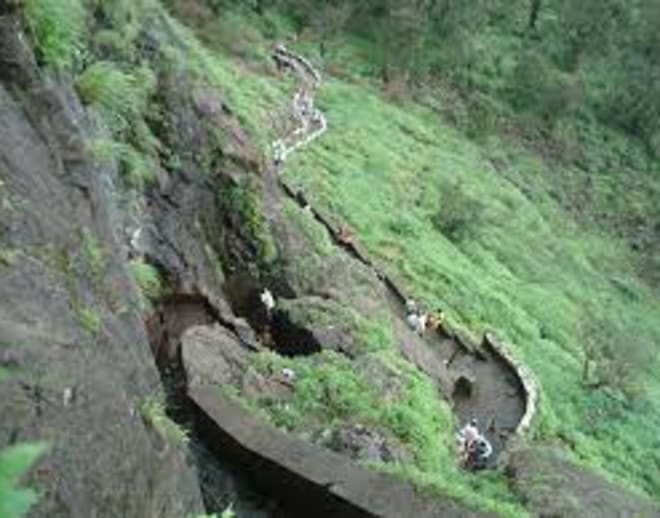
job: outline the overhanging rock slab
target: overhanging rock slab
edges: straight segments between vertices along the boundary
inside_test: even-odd
[[[188,394],[204,415],[203,426],[211,441],[226,454],[231,450],[232,456],[248,470],[255,483],[289,502],[304,515],[318,517],[377,517],[396,518],[467,517],[486,516],[460,507],[455,503],[424,496],[410,485],[386,475],[360,468],[349,459],[324,448],[289,435],[254,417],[224,395],[218,386],[206,385],[194,385],[188,388]]]

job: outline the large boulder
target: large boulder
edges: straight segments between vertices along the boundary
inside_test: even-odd
[[[231,331],[219,325],[193,327],[184,333],[181,342],[181,355],[189,385],[216,384],[222,386],[236,385],[242,377],[246,369],[248,352],[241,344],[236,336]]]
[[[250,367],[250,352],[235,333],[217,323],[216,325],[194,327],[185,332],[181,340],[181,355],[186,375],[189,390],[206,385],[216,386],[220,391],[229,387],[238,388],[242,395],[251,399],[262,397],[284,399],[290,395],[291,385],[282,373],[275,373],[271,376],[263,376]]]

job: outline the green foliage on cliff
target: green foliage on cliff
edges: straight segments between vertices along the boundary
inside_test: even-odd
[[[42,60],[47,64],[59,69],[66,69],[70,68],[81,60],[85,45],[86,27],[85,10],[80,0],[26,0],[24,13],[27,25],[35,41],[37,50]]]
[[[19,487],[22,477],[47,450],[47,445],[43,443],[22,443],[0,450],[0,518],[19,518],[25,515],[33,504],[38,501],[38,495],[34,490]]]

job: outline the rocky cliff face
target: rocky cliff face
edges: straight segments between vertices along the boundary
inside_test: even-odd
[[[84,142],[98,131],[67,79],[49,76],[39,69],[16,16],[6,9],[0,12],[0,363],[14,374],[0,388],[0,445],[29,440],[48,440],[51,445],[48,455],[29,478],[44,493],[40,503],[32,512],[32,516],[138,516],[181,517],[203,509],[194,470],[186,464],[182,451],[164,442],[144,420],[141,412],[144,402],[161,388],[138,305],[138,293],[126,267],[126,248],[122,242],[116,167],[96,165],[85,150]]]
[[[250,309],[255,290],[266,283],[299,305],[308,296],[339,313],[348,300],[369,314],[379,310],[372,296],[380,288],[367,272],[338,253],[321,254],[282,213],[281,201],[267,180],[257,174],[260,165],[247,138],[220,97],[176,69],[160,72],[155,101],[164,116],[152,129],[167,150],[181,159],[175,167],[159,169],[156,182],[141,190],[126,190],[115,163],[97,164],[88,148],[90,140],[107,134],[94,111],[83,106],[69,77],[52,75],[39,67],[15,10],[0,3],[0,184],[0,361],[13,375],[2,383],[0,445],[33,440],[50,440],[50,452],[30,477],[30,483],[44,492],[32,516],[134,516],[182,517],[203,510],[196,470],[185,461],[185,450],[165,438],[145,413],[145,403],[163,392],[153,353],[164,367],[178,355],[176,335],[170,352],[155,350],[170,339],[157,334],[168,330],[156,321],[164,316],[180,319],[168,331],[179,333],[202,320],[182,318],[178,303],[198,302],[242,344],[256,348],[261,316]],[[146,313],[128,263],[137,256],[157,269],[165,283],[165,296]],[[327,324],[305,336],[318,335],[337,350],[353,345],[348,331],[329,330]],[[296,324],[287,321],[282,324],[283,341],[296,339]],[[159,44],[149,38],[148,28],[143,36],[151,46]],[[218,128],[228,138],[218,145]]]

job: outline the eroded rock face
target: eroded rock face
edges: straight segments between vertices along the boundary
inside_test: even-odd
[[[275,399],[285,399],[290,394],[291,384],[279,373],[270,377],[266,377],[249,368],[249,351],[235,333],[217,323],[211,326],[200,326],[191,328],[185,332],[181,340],[181,354],[189,389],[205,385],[217,386],[219,390],[229,387],[238,388],[245,397],[267,397]]]
[[[0,359],[14,374],[0,385],[0,447],[21,441],[49,440],[50,450],[28,481],[44,494],[30,515],[51,517],[90,516],[156,516],[178,518],[203,510],[195,473],[185,462],[183,452],[169,447],[166,452],[139,414],[144,400],[161,386],[138,311],[136,287],[128,274],[114,218],[118,211],[112,191],[118,172],[112,167],[95,165],[85,153],[84,141],[97,135],[70,84],[42,76],[16,20],[11,14],[0,18],[0,257]]]
[[[233,385],[239,381],[246,369],[248,351],[242,346],[235,335],[225,328],[219,325],[194,327],[186,331],[181,340],[181,354],[189,385],[211,384],[224,385]]]

